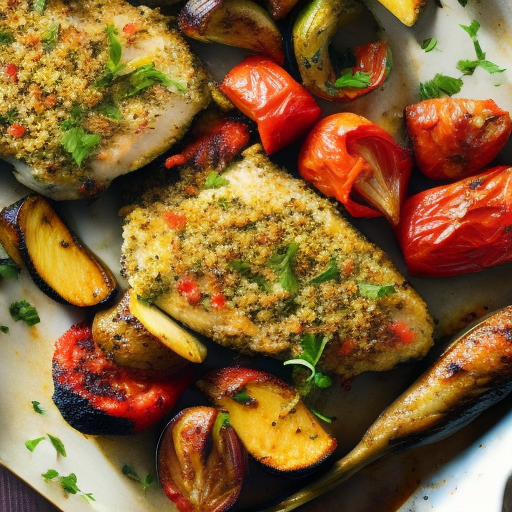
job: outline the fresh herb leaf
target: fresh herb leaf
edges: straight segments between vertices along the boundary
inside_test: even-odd
[[[10,313],[12,318],[16,321],[24,321],[28,326],[32,326],[40,322],[40,319],[36,308],[30,305],[27,301],[23,300],[12,303],[9,308]]]
[[[324,415],[313,409],[310,410],[316,415],[316,416],[322,420],[327,423],[332,423],[332,419]]]
[[[4,325],[0,325],[0,332],[5,333],[5,334],[9,333],[9,327]]]
[[[77,165],[80,167],[83,161],[88,157],[101,141],[101,137],[97,134],[88,133],[81,127],[73,127],[62,134],[60,141],[63,147],[68,153],[70,153]]]
[[[459,4],[464,7],[466,7],[466,6],[468,2],[468,0],[458,0]]]
[[[374,300],[388,296],[394,294],[396,290],[394,285],[378,285],[367,283],[358,283],[358,288],[361,295],[366,298]]]
[[[41,40],[44,45],[45,50],[48,52],[54,49],[58,42],[59,38],[60,24],[58,23],[54,23],[47,28],[43,34]]]
[[[351,70],[347,70],[335,81],[334,86],[337,88],[347,88],[362,89],[368,87],[371,83],[372,75],[373,74],[359,71],[353,72]]]
[[[318,363],[328,340],[326,336],[319,334],[305,333],[301,338],[300,342],[303,352],[301,358],[305,359],[311,363],[314,367]]]
[[[34,10],[39,13],[42,14],[43,14],[46,8],[47,1],[45,0],[34,0],[32,5]]]
[[[455,78],[440,74],[436,74],[432,80],[420,84],[420,99],[423,100],[438,98],[444,95],[452,96],[452,95],[457,93],[461,90],[463,83],[462,79]]]
[[[280,253],[274,255],[267,261],[267,265],[271,267],[278,276],[279,282],[284,290],[286,290],[293,295],[299,290],[299,283],[293,265],[298,250],[298,246],[296,242],[291,242],[285,249],[284,254]]]
[[[423,50],[428,53],[429,52],[433,50],[437,45],[438,41],[435,37],[431,37],[423,40],[420,45]]]
[[[0,30],[0,45],[8,46],[14,43],[15,39],[12,33],[6,30]]]
[[[19,116],[19,112],[15,109],[10,109],[6,114],[2,115],[0,115],[0,124],[5,127],[10,126],[10,125],[15,123]]]
[[[297,358],[293,359],[287,360],[283,362],[283,365],[300,365],[304,366],[309,369],[311,373],[307,380],[308,382],[311,381],[314,376],[316,372],[314,365],[310,362],[304,358]]]
[[[107,68],[110,73],[114,76],[120,72],[125,66],[121,64],[122,52],[122,45],[117,37],[118,31],[114,25],[110,25],[106,27],[105,32],[106,33],[109,46],[109,59],[107,63]]]
[[[60,439],[47,433],[48,437],[58,454],[62,455],[63,457],[67,457],[66,451],[64,445]]]
[[[216,418],[212,432],[214,439],[218,437],[220,430],[226,425],[230,425],[230,422],[229,413],[225,411],[219,411]]]
[[[131,464],[124,464],[122,468],[122,473],[126,476],[132,480],[141,484],[144,492],[155,482],[155,477],[149,472],[145,477],[141,478],[137,473]]]
[[[338,281],[340,277],[340,273],[335,258],[331,256],[329,265],[326,270],[321,273],[315,277],[309,282],[312,284],[320,284],[327,281],[332,280]]]
[[[59,474],[56,470],[52,469],[49,469],[46,473],[42,474],[43,478],[47,481],[52,480],[57,477],[59,476]]]
[[[41,415],[44,415],[46,412],[44,408],[42,408],[39,401],[31,401],[32,406],[35,412]]]
[[[231,398],[238,403],[242,404],[243,405],[248,405],[254,403],[255,399],[248,394],[245,390],[242,390],[232,395]]]
[[[314,378],[314,382],[318,388],[324,389],[329,387],[331,386],[333,382],[331,377],[320,372],[316,372]]]
[[[232,261],[229,265],[235,270],[245,277],[251,282],[256,283],[261,291],[269,291],[270,287],[268,282],[262,275],[252,272],[250,264],[240,259]]]
[[[218,172],[214,171],[207,176],[207,177],[204,185],[205,189],[215,189],[220,188],[229,184],[229,181],[221,176]]]
[[[500,73],[506,72],[506,68],[499,68],[498,65],[486,60],[482,60],[478,62],[478,66],[479,66],[491,74]]]
[[[143,90],[153,86],[153,85],[160,84],[166,87],[175,86],[179,92],[183,92],[187,89],[177,82],[170,79],[162,72],[156,69],[154,63],[153,63],[137,68],[134,71],[127,75],[127,87],[123,95],[124,98],[134,96]]]
[[[10,258],[4,260],[0,260],[2,262],[0,265],[0,281],[2,278],[11,279],[17,279],[21,270],[16,262]]]
[[[39,443],[45,439],[44,437],[40,437],[35,439],[29,440],[28,439],[25,443],[26,448],[30,451],[33,452]]]
[[[112,119],[118,121],[122,120],[123,118],[122,114],[118,107],[114,105],[110,104],[103,104],[98,107],[98,111],[102,114],[110,119]]]
[[[75,474],[71,473],[66,476],[60,476],[58,472],[54,469],[50,469],[45,473],[41,476],[48,482],[53,480],[58,479],[64,491],[69,494],[78,494],[83,496],[87,499],[91,501],[96,501],[93,497],[92,493],[84,493],[78,488],[77,483],[77,478]]]
[[[483,60],[486,58],[486,54],[483,51],[477,38],[477,34],[480,28],[480,23],[474,19],[469,26],[460,25],[461,28],[466,31],[471,38],[473,42],[478,61],[479,60]]]
[[[480,61],[478,60],[459,60],[457,64],[457,69],[458,69],[465,75],[472,75],[477,67],[479,66]]]

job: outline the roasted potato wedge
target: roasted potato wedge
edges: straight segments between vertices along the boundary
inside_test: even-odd
[[[184,34],[194,39],[204,42],[215,42],[246,49],[255,53],[265,55],[280,64],[284,63],[285,55],[283,39],[280,32],[269,13],[263,8],[251,0],[189,0],[180,13],[178,19],[179,26]]]
[[[169,348],[157,337],[150,333],[138,319],[130,312],[130,293],[128,290],[117,304],[107,309],[99,311],[95,314],[92,326],[92,333],[94,340],[110,359],[117,365],[144,371],[147,375],[158,376],[164,376],[173,374],[186,366],[188,361]]]
[[[3,209],[0,213],[0,242],[13,260],[20,265],[24,265],[34,281],[43,292],[58,302],[83,307],[95,306],[107,303],[115,297],[118,290],[116,280],[108,268],[84,246],[68,228],[47,200],[41,195],[30,195]]]
[[[157,451],[157,469],[159,480],[164,491],[170,500],[174,502],[180,511],[195,512],[221,512],[231,507],[238,498],[247,470],[247,454],[234,429],[229,423],[228,415],[215,408],[198,406],[185,409],[172,419],[161,436]]]
[[[407,26],[414,26],[425,3],[425,0],[377,0],[404,24]]]
[[[267,468],[280,473],[302,473],[311,471],[326,459],[335,449],[337,442],[322,427],[319,420],[303,404],[297,391],[281,380],[265,372],[244,368],[225,368],[211,372],[202,378],[197,384],[206,396],[216,405],[229,413],[231,424],[249,453]]]

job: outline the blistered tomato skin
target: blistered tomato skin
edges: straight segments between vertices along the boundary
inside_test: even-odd
[[[396,232],[397,237],[402,249],[409,271],[412,275],[429,276],[447,276],[481,271],[489,267],[512,261],[512,167],[500,166],[479,175],[425,191],[409,198],[403,204],[401,220]]]
[[[421,102],[407,107],[405,112],[407,129],[413,144],[415,159],[420,170],[429,178],[439,180],[457,180],[476,174],[492,161],[506,143],[512,132],[512,123],[509,113],[499,108],[493,100],[473,100],[457,98],[439,98]]]

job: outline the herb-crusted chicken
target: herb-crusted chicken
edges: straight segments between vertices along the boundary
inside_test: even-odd
[[[71,199],[95,195],[117,176],[141,167],[173,145],[183,134],[195,114],[209,103],[209,93],[205,74],[170,19],[146,7],[135,7],[122,0],[81,0],[74,2],[59,0],[16,1],[0,0],[0,156],[14,165],[17,178],[32,189],[56,199]]]
[[[150,300],[172,316],[219,343],[245,352],[265,354],[284,359],[301,356],[304,338],[314,336],[327,337],[328,341],[319,364],[322,369],[340,374],[347,378],[368,370],[387,370],[402,361],[423,356],[432,344],[432,323],[423,301],[408,285],[383,252],[368,241],[345,220],[330,202],[308,189],[305,183],[292,177],[272,164],[257,145],[245,151],[243,159],[230,165],[224,174],[211,173],[207,175],[185,168],[178,183],[149,189],[139,204],[126,208],[122,262],[124,273],[137,294]]]

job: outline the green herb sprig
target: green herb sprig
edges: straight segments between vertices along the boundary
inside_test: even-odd
[[[92,501],[96,501],[91,493],[85,493],[80,490],[77,485],[77,478],[75,474],[71,473],[66,476],[61,476],[57,471],[53,469],[49,469],[47,472],[41,475],[47,482],[57,480],[59,481],[63,489],[67,494],[71,494],[73,495],[77,494],[83,496],[87,500]]]
[[[28,326],[32,326],[40,322],[40,319],[36,308],[24,300],[12,303],[9,308],[9,311],[13,320],[17,321],[21,321],[25,322]]]
[[[143,491],[146,491],[156,480],[155,476],[149,472],[145,477],[140,477],[131,464],[124,464],[122,468],[122,473],[129,478],[134,481],[141,484]]]
[[[299,289],[299,282],[294,269],[294,263],[298,250],[298,244],[295,242],[291,242],[281,254],[279,252],[267,260],[267,265],[272,268],[277,275],[279,282],[284,290],[288,291],[293,295],[297,293]]]

